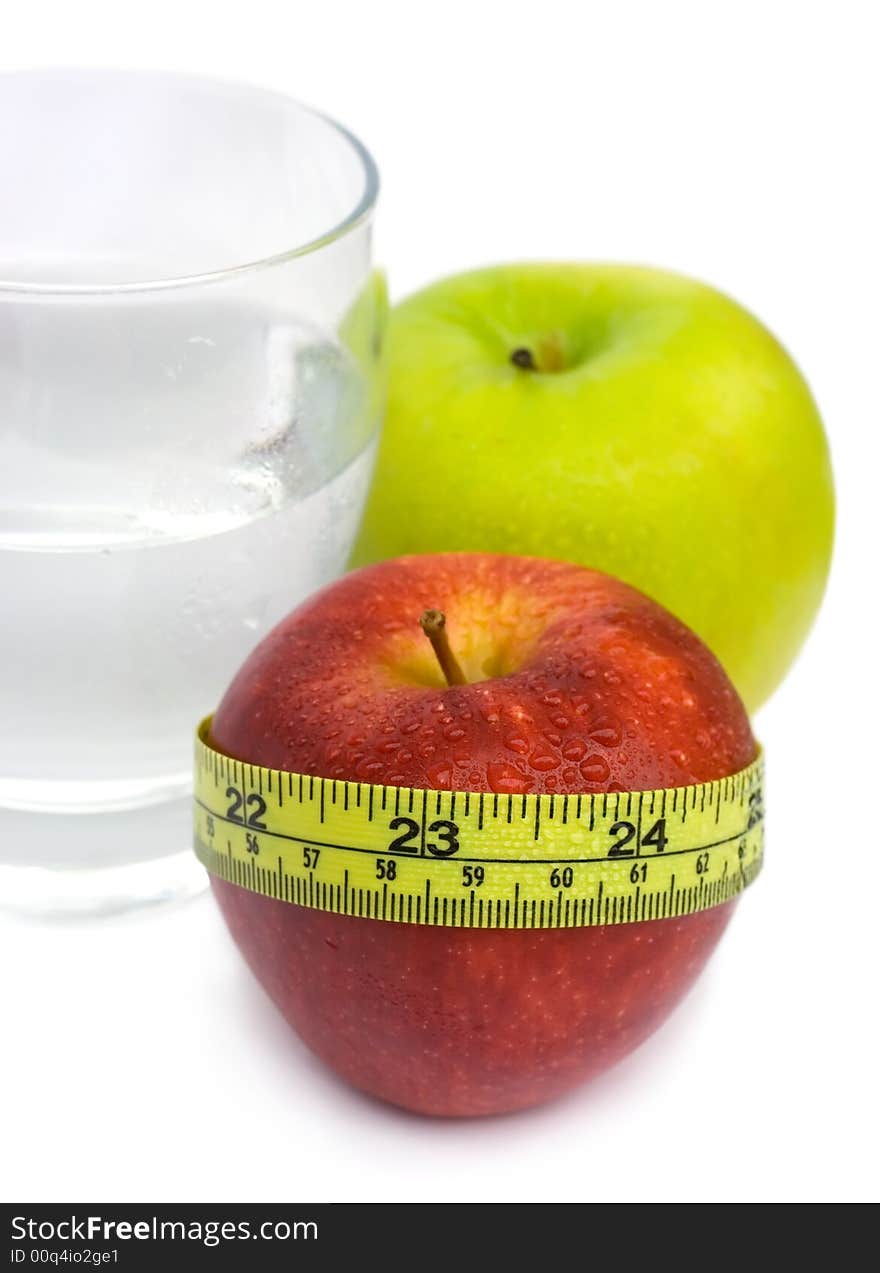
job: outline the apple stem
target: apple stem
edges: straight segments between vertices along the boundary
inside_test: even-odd
[[[559,372],[565,369],[565,362],[562,341],[558,333],[553,333],[544,339],[539,346],[540,369],[547,372]]]
[[[445,628],[446,624],[445,613],[436,609],[428,609],[423,613],[420,622],[423,631],[429,640],[448,685],[452,686],[468,684],[466,678],[450,646]]]
[[[521,347],[514,350],[510,356],[510,360],[513,365],[523,370],[536,371],[538,368],[532,350],[526,347]]]
[[[510,361],[517,368],[532,372],[559,372],[565,370],[565,358],[562,340],[559,333],[552,333],[539,341],[535,350],[527,346],[515,347],[510,356]]]

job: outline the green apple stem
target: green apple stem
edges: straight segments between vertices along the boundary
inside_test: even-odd
[[[511,363],[515,366],[524,370],[534,371],[538,370],[532,350],[527,347],[519,347],[512,352],[511,357]]]
[[[565,369],[565,360],[562,339],[558,333],[553,333],[540,342],[539,349],[539,367],[546,372],[558,372]]]
[[[538,341],[536,351],[527,346],[518,347],[511,352],[510,359],[511,363],[520,369],[532,372],[558,372],[565,369],[565,361],[562,340],[558,333],[554,333]]]
[[[451,648],[445,628],[446,622],[445,613],[436,609],[428,609],[423,613],[420,622],[423,631],[429,640],[448,685],[452,686],[468,684],[466,678]]]

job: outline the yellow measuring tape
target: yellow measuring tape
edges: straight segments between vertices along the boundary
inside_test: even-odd
[[[665,790],[591,795],[504,795],[424,790],[318,778],[246,764],[218,753],[206,743],[210,719],[200,725],[196,741],[194,801],[196,854],[208,871],[239,886],[282,901],[346,915],[407,923],[484,928],[574,927],[623,923],[687,915],[721,904],[743,890],[761,870],[763,850],[763,757],[740,772],[719,781]]]

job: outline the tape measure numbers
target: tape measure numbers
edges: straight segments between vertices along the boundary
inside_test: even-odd
[[[208,871],[241,887],[290,903],[363,918],[457,927],[524,928],[593,926],[682,916],[720,905],[744,889],[760,871],[763,852],[763,757],[737,774],[718,781],[666,790],[590,795],[507,795],[410,789],[311,777],[242,763],[218,753],[206,743],[210,719],[199,727],[196,743],[194,804],[196,854]]]

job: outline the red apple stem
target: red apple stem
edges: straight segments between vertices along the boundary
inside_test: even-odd
[[[423,631],[429,640],[441,669],[449,686],[464,685],[468,682],[451,648],[446,631],[446,618],[442,611],[435,609],[428,609],[423,613],[420,622]]]

